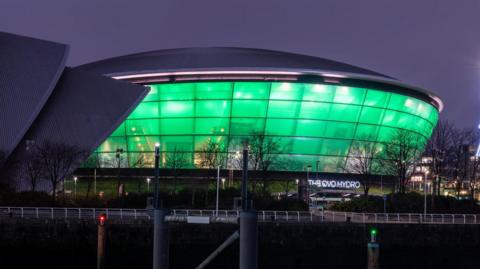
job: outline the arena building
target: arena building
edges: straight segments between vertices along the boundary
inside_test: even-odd
[[[95,151],[92,157],[103,167],[116,167],[117,163],[124,168],[151,167],[155,142],[159,143],[162,152],[161,163],[163,167],[172,167],[171,162],[178,162],[177,156],[181,156],[183,168],[211,168],[205,161],[207,148],[214,149],[216,161],[225,168],[234,169],[243,143],[259,137],[263,141],[274,141],[276,161],[271,164],[270,170],[285,171],[304,171],[308,166],[320,172],[342,173],[352,154],[351,149],[357,143],[367,143],[380,149],[391,143],[392,135],[397,130],[406,130],[418,138],[419,152],[431,134],[443,105],[440,99],[428,91],[407,85],[390,77],[355,66],[316,57],[268,50],[237,48],[186,48],[149,52],[108,59],[80,66],[75,69],[91,72],[150,87],[150,92],[129,116]]]

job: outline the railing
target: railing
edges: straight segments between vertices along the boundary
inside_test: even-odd
[[[324,211],[258,211],[258,220],[261,222],[336,222],[373,224],[377,223],[396,224],[480,224],[480,220],[477,215],[469,214],[430,214],[406,213],[363,213]],[[123,220],[127,221],[132,220],[151,220],[151,210],[145,209],[88,208],[81,208],[13,207],[0,207],[0,219],[12,218],[31,219],[53,219],[76,220],[96,220],[101,213],[106,214],[109,220]],[[172,209],[169,215],[175,217],[204,216],[208,217],[235,218],[239,217],[241,211],[235,210],[222,210]]]

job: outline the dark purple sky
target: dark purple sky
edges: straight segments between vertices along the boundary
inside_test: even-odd
[[[295,52],[328,58],[360,66],[395,77],[407,83],[426,88],[442,97],[446,105],[442,116],[463,127],[476,127],[480,120],[480,0],[407,0],[397,1],[375,0],[245,0],[239,1],[225,0],[53,0],[0,0],[0,30],[70,44],[71,48],[68,64],[73,66],[105,58],[149,50],[195,46],[231,46],[264,48]]]

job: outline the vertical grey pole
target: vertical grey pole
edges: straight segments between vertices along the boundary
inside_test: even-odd
[[[153,243],[154,247],[153,252],[153,269],[167,269],[169,266],[169,252],[168,229],[168,223],[164,221],[167,214],[168,216],[168,210],[161,208],[160,199],[159,172],[159,146],[158,142],[155,146],[155,176],[154,211],[154,236]]]
[[[105,225],[103,221],[99,221],[101,222],[98,225],[98,229],[97,248],[97,269],[103,269],[104,267],[105,261],[105,257],[106,233],[106,229]]]
[[[427,177],[428,173],[426,172],[425,171],[424,182],[424,217],[426,217],[427,211]]]
[[[376,241],[376,234],[377,234],[376,230],[372,230],[371,233],[371,239],[369,243],[368,241],[367,248],[367,269],[379,269],[379,245]]]
[[[243,149],[243,167],[242,190],[242,211],[240,214],[240,242],[239,269],[257,269],[258,249],[257,214],[257,211],[251,210],[249,201],[247,196],[248,194],[248,149]]]
[[[242,210],[245,211],[249,209],[248,200],[248,154],[248,150],[244,148],[243,153],[243,165],[242,184],[242,189],[241,187],[242,193]]]
[[[96,168],[94,168],[94,195],[96,196],[97,191],[96,190]]]
[[[217,176],[216,193],[216,216],[218,216],[219,204],[219,189],[220,173],[220,167],[222,166],[218,165],[217,170]]]
[[[258,244],[257,242],[258,238],[257,223],[257,212],[253,210],[249,211],[242,211],[240,214],[240,256],[239,254],[240,262],[239,269],[257,269]]]
[[[168,210],[164,209],[154,209],[154,250],[153,269],[168,269],[169,265],[169,251],[168,228],[168,224],[165,220],[165,218],[168,214]]]

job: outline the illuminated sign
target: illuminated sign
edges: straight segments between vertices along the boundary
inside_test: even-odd
[[[327,180],[323,179],[321,180],[309,180],[309,185],[318,187],[323,188],[330,188],[349,189],[358,189],[361,187],[361,183],[359,181],[353,180]]]

